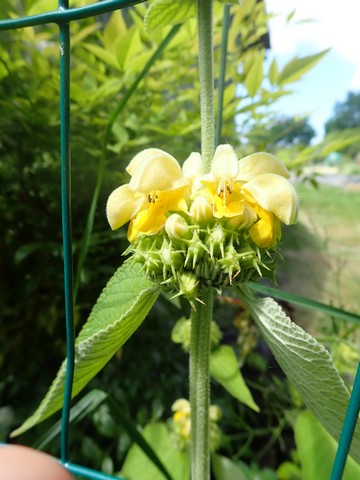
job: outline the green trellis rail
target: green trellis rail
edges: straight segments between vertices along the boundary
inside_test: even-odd
[[[71,165],[70,142],[70,22],[106,13],[141,3],[147,0],[106,0],[86,6],[74,8],[69,8],[69,0],[58,0],[58,8],[53,11],[20,18],[0,20],[0,31],[22,28],[50,23],[56,23],[59,29],[60,71],[60,143],[61,165],[61,195],[64,272],[64,289],[66,332],[66,348],[67,366],[64,397],[64,403],[62,412],[60,445],[61,449],[61,461],[71,473],[95,480],[119,480],[120,477],[115,477],[69,462],[69,433],[71,398],[74,370],[74,285],[72,246],[71,213]],[[360,364],[359,364],[352,393],[331,476],[331,480],[340,480],[342,477],[352,438],[360,410]],[[338,317],[358,321],[357,317],[341,311]],[[268,293],[265,288],[254,286],[260,293]],[[316,305],[303,305],[309,308],[319,307],[320,303]],[[225,24],[229,21],[229,12],[226,13]],[[326,309],[325,305],[321,306]]]

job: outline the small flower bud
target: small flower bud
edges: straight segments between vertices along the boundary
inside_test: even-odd
[[[200,222],[205,222],[211,219],[213,215],[212,207],[208,200],[204,197],[200,196],[196,196],[190,208],[190,215],[195,221]]]
[[[216,405],[211,405],[209,408],[209,416],[210,420],[215,421],[215,422],[220,420],[222,416],[222,412],[220,408]]]
[[[190,413],[190,404],[188,400],[183,398],[179,398],[181,399],[177,399],[173,404],[171,408],[173,412],[182,411],[185,413]]]
[[[188,272],[184,272],[178,277],[179,287],[179,292],[185,296],[189,299],[194,299],[196,296],[197,291],[197,287],[199,282],[197,278],[193,273]]]
[[[182,238],[186,237],[189,229],[187,224],[185,220],[178,214],[171,214],[167,219],[165,223],[165,230],[168,235],[171,239],[176,239],[180,240]]]
[[[210,254],[211,258],[216,257],[218,257],[221,253],[221,257],[224,257],[224,249],[225,237],[225,233],[221,225],[217,224],[210,232],[207,243],[209,246]]]

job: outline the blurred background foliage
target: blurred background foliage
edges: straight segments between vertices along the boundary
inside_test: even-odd
[[[3,234],[0,239],[0,301],[2,306],[0,321],[0,432],[4,438],[32,412],[47,389],[65,354],[61,222],[60,218],[58,29],[54,24],[0,33],[0,216]],[[73,229],[75,269],[82,254],[85,260],[78,270],[78,293],[76,305],[76,329],[80,329],[107,280],[123,260],[122,253],[126,247],[126,232],[112,233],[106,223],[105,204],[109,192],[126,180],[125,167],[139,149],[156,146],[169,152],[181,162],[192,152],[200,149],[199,89],[197,66],[197,35],[195,18],[190,18],[184,23],[123,106],[119,106],[169,32],[170,26],[150,32],[143,29],[147,3],[71,24],[71,129]],[[327,136],[319,143],[312,142],[315,133],[307,118],[280,117],[274,114],[273,105],[282,96],[291,94],[291,87],[327,53],[322,52],[303,58],[296,57],[280,70],[275,60],[269,65],[265,60],[271,44],[267,24],[268,15],[263,2],[246,0],[231,7],[223,113],[222,142],[230,142],[241,156],[262,149],[276,154],[296,173],[314,182],[316,178],[303,167],[321,162],[335,152],[346,159],[354,159],[359,151],[359,94],[350,93],[346,105],[338,105],[326,126]],[[213,399],[223,410],[221,426],[226,438],[221,453],[252,466],[257,475],[265,467],[274,471],[283,463],[281,479],[302,479],[293,430],[296,411],[303,408],[250,321],[242,305],[225,292],[217,299],[216,314],[226,343],[235,349],[245,378],[261,411],[257,414],[224,393],[219,385],[213,384]],[[187,397],[187,355],[170,340],[174,321],[183,315],[183,310],[162,296],[142,327],[87,388],[84,395],[95,388],[105,391],[117,401],[123,412],[140,425],[170,417],[172,404],[178,397]],[[327,234],[322,231],[315,193],[303,184],[299,196],[312,197],[307,220],[284,232],[284,255],[288,262],[279,268],[279,283],[294,292],[310,295],[316,285],[316,297],[319,301],[326,286],[325,278],[336,268],[328,256]],[[91,411],[71,432],[71,460],[112,473],[119,470],[131,443],[131,438],[106,405]],[[357,357],[354,351],[354,327],[327,321],[314,328],[302,310],[285,305],[288,312],[324,336],[350,385]],[[50,0],[5,0],[0,5],[1,18],[35,14],[57,8],[57,2]],[[218,84],[223,4],[215,2],[215,88]],[[347,191],[343,196],[344,207],[330,213],[334,221],[344,219],[342,212],[360,208],[358,197]],[[20,442],[35,445],[52,424],[52,419],[22,437]],[[93,225],[88,235],[83,236],[96,191]],[[56,440],[51,440],[46,449],[58,455]],[[301,280],[297,276],[300,255],[303,270]],[[86,5],[90,1],[73,0],[72,6]],[[353,221],[350,214],[344,217],[350,230]],[[359,303],[350,305],[358,313]],[[314,220],[319,230],[311,228]]]

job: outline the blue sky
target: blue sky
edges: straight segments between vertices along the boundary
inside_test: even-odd
[[[360,0],[344,0],[338,2],[327,0],[266,0],[268,13],[277,14],[269,21],[271,44],[271,51],[269,57],[275,56],[281,66],[296,55],[302,56],[313,54],[330,47],[330,51],[313,70],[307,73],[303,79],[293,85],[295,93],[278,102],[276,109],[279,113],[286,115],[296,115],[309,114],[311,123],[318,133],[318,139],[322,138],[324,132],[323,127],[325,122],[331,115],[336,102],[345,100],[349,91],[360,91]],[[295,14],[290,23],[286,23],[286,16],[295,9]],[[303,22],[310,19],[312,22]]]

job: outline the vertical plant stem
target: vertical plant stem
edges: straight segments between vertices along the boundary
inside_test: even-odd
[[[210,458],[209,417],[210,395],[209,368],[210,346],[210,336],[213,305],[213,289],[208,287],[201,290],[199,300],[204,303],[197,304],[191,315],[190,375],[191,442],[191,480],[210,480]],[[214,153],[215,141],[214,102],[213,34],[213,0],[197,0],[197,11],[199,55],[200,105],[201,127],[201,141],[202,173],[209,173]]]
[[[210,334],[213,305],[213,289],[209,288],[203,290],[200,300],[205,304],[197,304],[196,309],[192,311],[191,320],[190,372],[190,398],[191,420],[191,480],[210,480],[210,449],[209,426],[210,389],[209,374],[210,340]]]
[[[226,66],[228,38],[230,22],[230,5],[225,3],[223,11],[222,34],[221,46],[220,63],[220,69],[218,81],[218,104],[216,120],[215,139],[215,146],[219,145],[221,141],[222,124],[223,116],[223,105],[225,85]]]
[[[211,164],[214,153],[215,137],[214,110],[214,78],[213,55],[213,0],[197,0],[197,14],[198,28],[199,50],[199,66],[200,88],[200,104],[201,126],[201,144],[202,166],[202,173],[210,173]]]

